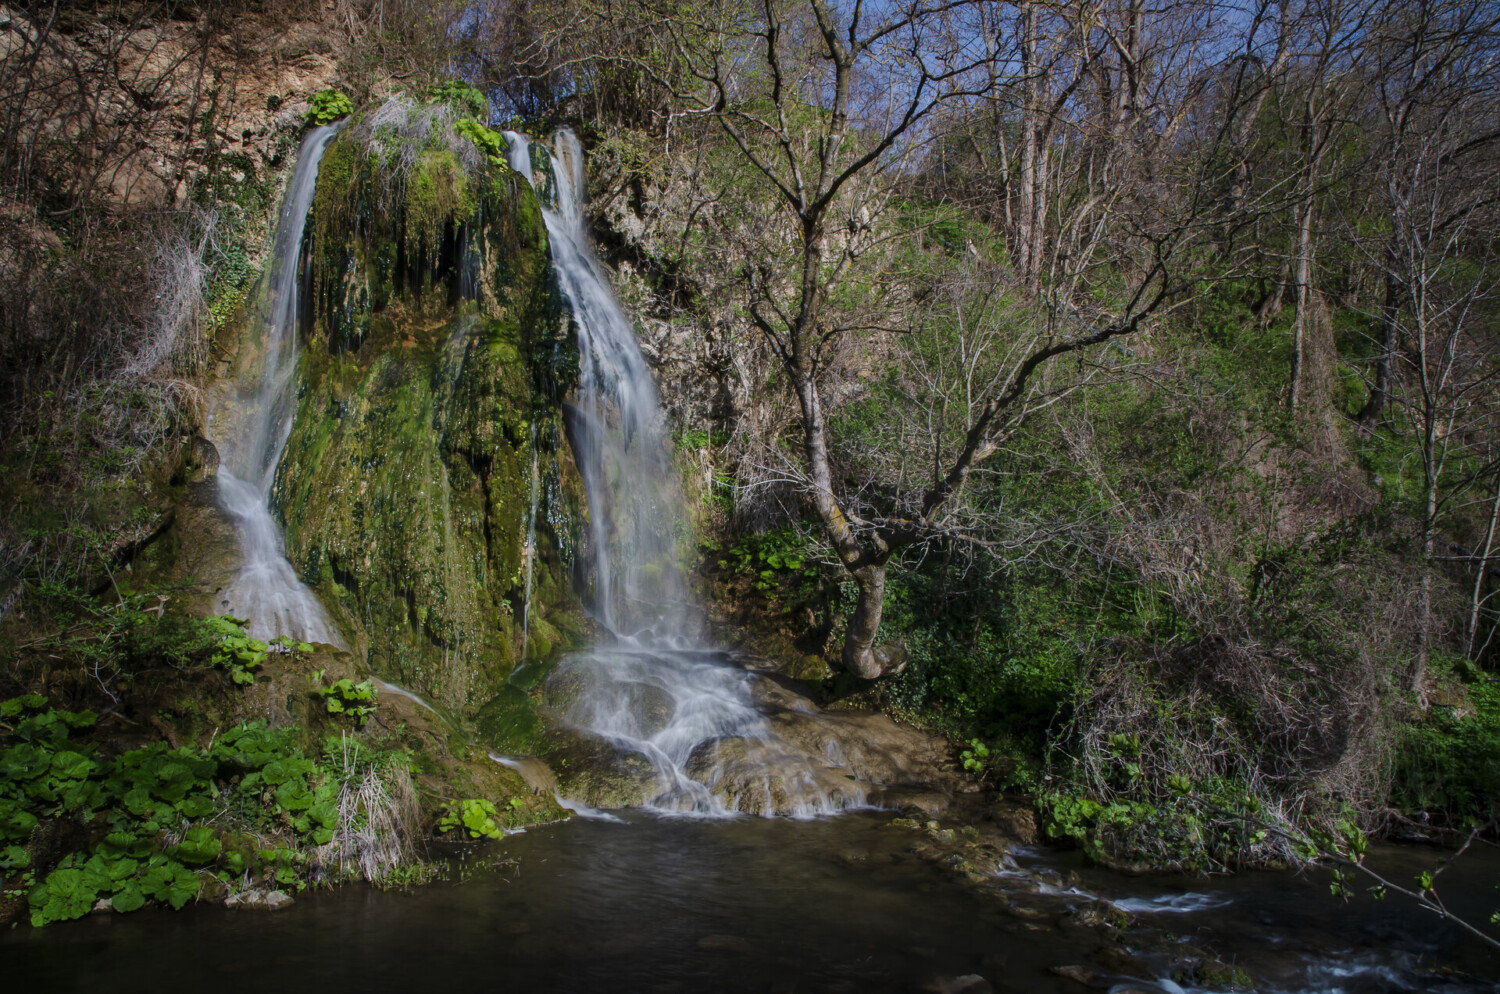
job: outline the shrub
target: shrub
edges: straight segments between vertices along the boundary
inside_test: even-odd
[[[315,125],[326,125],[349,115],[353,110],[353,104],[350,98],[338,90],[326,89],[314,95],[307,116],[308,122]]]
[[[363,725],[376,710],[376,689],[372,680],[367,679],[357,683],[349,678],[342,678],[327,686],[320,686],[317,692],[323,698],[327,713],[334,715],[349,715],[358,727]],[[321,683],[323,671],[315,675],[315,682]]]

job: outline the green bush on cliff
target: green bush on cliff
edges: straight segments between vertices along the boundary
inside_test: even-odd
[[[504,836],[504,829],[501,824],[502,820],[510,820],[523,803],[519,798],[512,798],[508,803],[505,815],[501,815],[493,802],[486,799],[471,798],[452,801],[438,822],[439,831],[446,833],[458,832],[472,839],[490,838],[495,840]]]
[[[244,626],[248,621],[228,615],[207,618],[204,623],[208,629],[219,637],[214,649],[212,659],[214,666],[228,670],[235,684],[246,685],[254,682],[254,671],[265,663],[269,649],[267,643],[249,636]]]
[[[452,104],[471,116],[481,121],[489,119],[489,101],[479,89],[465,80],[449,80],[430,87],[428,93],[429,102]]]
[[[487,156],[491,163],[498,165],[505,165],[508,146],[503,136],[498,132],[488,128],[478,121],[471,118],[464,118],[455,123],[455,128],[458,133],[466,137]]]
[[[1435,815],[1464,825],[1484,821],[1500,813],[1500,685],[1481,677],[1479,681],[1463,689],[1466,700],[1433,705],[1420,721],[1409,728],[1397,752],[1392,802],[1399,810]]]
[[[307,120],[314,125],[326,125],[349,115],[353,110],[352,100],[342,92],[332,89],[326,89],[312,96],[311,106],[307,114]]]
[[[352,718],[356,726],[362,726],[376,710],[376,691],[373,681],[368,679],[357,683],[350,678],[342,678],[326,686],[321,685],[322,671],[315,676],[315,683],[320,684],[317,691],[324,702],[326,713],[333,715],[347,715]]]

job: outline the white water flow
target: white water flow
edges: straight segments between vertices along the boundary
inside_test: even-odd
[[[582,214],[584,184],[582,151],[571,131],[562,130],[550,151],[516,132],[506,132],[510,164],[531,182],[541,200],[554,266],[576,328],[580,370],[576,401],[567,410],[570,441],[588,495],[594,617],[615,636],[613,644],[566,657],[552,681],[567,686],[566,720],[576,729],[609,741],[617,751],[646,756],[657,776],[652,808],[713,815],[739,811],[807,817],[865,803],[865,794],[853,781],[832,773],[826,761],[779,740],[753,701],[750,675],[701,643],[698,613],[688,597],[676,554],[677,542],[688,534],[674,467],[665,441],[655,385],[636,340],[633,323],[617,303],[593,251]]]
[[[286,557],[284,536],[270,509],[270,496],[277,465],[291,429],[294,414],[298,285],[303,235],[321,159],[338,128],[332,125],[315,128],[302,142],[275,233],[266,294],[258,314],[264,363],[258,381],[238,399],[244,408],[238,418],[215,417],[216,427],[227,422],[234,424],[228,436],[213,439],[222,456],[217,485],[221,505],[238,526],[243,564],[225,594],[229,613],[248,620],[248,632],[263,640],[286,634],[306,641],[344,644],[316,596],[301,582]]]
[[[536,555],[536,525],[541,481],[539,455],[537,444],[537,427],[534,420],[530,429],[531,472],[529,508],[526,523],[526,531],[523,541],[522,554],[524,558],[524,588],[521,662],[525,663],[529,646],[530,618],[533,589],[534,563]]]

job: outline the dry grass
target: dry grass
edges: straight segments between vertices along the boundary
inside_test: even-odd
[[[416,861],[414,843],[420,836],[420,810],[409,770],[399,763],[374,761],[345,735],[340,751],[331,758],[339,770],[338,825],[330,842],[318,850],[319,862],[328,867],[337,866],[340,878],[358,877],[373,884],[388,880],[392,874]]]

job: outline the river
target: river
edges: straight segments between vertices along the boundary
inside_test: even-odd
[[[1455,994],[1494,990],[1500,961],[1453,929],[1395,899],[1338,903],[1319,874],[1260,873],[1220,879],[1130,878],[1088,868],[1050,850],[1019,851],[1021,870],[975,885],[921,851],[927,833],[893,825],[890,812],[859,812],[808,821],[747,817],[708,819],[629,811],[618,821],[580,820],[531,830],[453,858],[450,879],[402,893],[351,886],[305,894],[281,913],[237,912],[218,906],[97,916],[53,929],[16,928],[0,940],[9,990],[64,991],[484,990],[670,992],[702,991],[797,992],[957,990],[960,978],[981,976],[1000,991],[1195,991],[1166,979],[1172,947],[1202,946],[1251,973],[1259,991],[1435,991]],[[1077,910],[1093,904],[1089,894],[1109,897],[1134,910],[1138,925],[1101,944],[1101,930],[1079,925]],[[1493,851],[1467,856],[1460,906],[1477,914],[1500,868]],[[1414,867],[1432,852],[1383,850],[1373,858]],[[1088,985],[1052,971],[1069,965],[1089,971]]]

